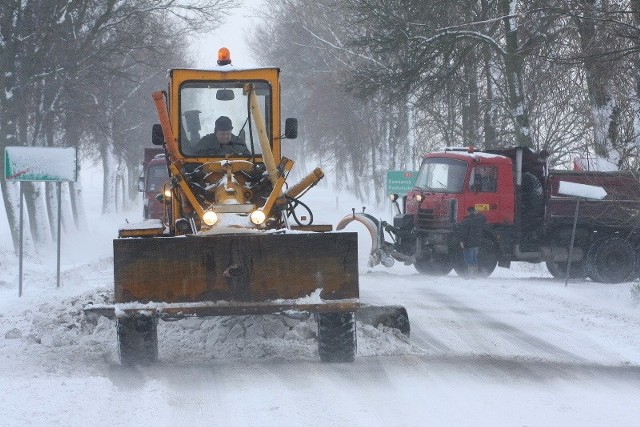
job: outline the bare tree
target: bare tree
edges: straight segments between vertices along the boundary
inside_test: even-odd
[[[131,72],[136,63],[146,66],[146,76],[156,76],[167,67],[162,58],[172,57],[175,52],[184,53],[181,37],[189,32],[214,28],[219,24],[222,11],[235,6],[237,0],[144,0],[133,2],[110,0],[36,0],[32,1],[2,0],[0,4],[0,63],[4,64],[0,83],[0,149],[10,145],[61,145],[69,131],[69,143],[87,147],[94,142],[105,153],[114,153],[115,139],[122,131],[114,127],[124,123],[113,120],[105,126],[112,130],[107,139],[97,131],[104,128],[94,122],[107,103],[124,109],[123,100],[102,96],[104,87],[116,88],[130,96],[139,86],[139,77]],[[18,237],[15,188],[2,181],[3,198],[15,245]],[[34,227],[44,224],[35,217],[41,203],[39,184],[27,186],[27,202],[30,224]],[[36,241],[44,240],[47,233],[44,228],[34,228],[31,233]],[[72,191],[73,212],[78,216],[82,210]],[[111,181],[107,181],[105,188],[109,194]],[[113,163],[119,163],[116,154]]]

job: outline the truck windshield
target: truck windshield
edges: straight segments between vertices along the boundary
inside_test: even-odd
[[[250,83],[255,87],[259,105],[265,123],[267,135],[271,141],[271,88],[269,84],[261,81],[213,82],[194,81],[184,83],[180,90],[180,126],[179,143],[181,152],[188,156],[217,156],[248,157],[247,153],[261,154],[260,144],[257,137],[258,131],[253,117],[249,115],[249,98],[243,87]],[[230,141],[226,140],[224,135],[216,135],[215,131],[216,121],[226,124],[220,128],[230,136]]]
[[[165,182],[169,180],[169,174],[168,176],[167,166],[164,164],[159,164],[155,165],[151,165],[147,172],[147,186],[146,191],[155,192],[160,192]]]
[[[463,161],[453,159],[433,158],[426,158],[423,162],[420,168],[416,182],[415,187],[434,192],[458,193],[462,191],[464,181],[467,169],[467,164]]]

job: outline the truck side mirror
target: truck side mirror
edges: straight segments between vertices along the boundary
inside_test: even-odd
[[[141,175],[138,180],[138,191],[140,192],[144,192],[145,190],[144,185],[145,187],[145,179],[144,175]]]
[[[293,139],[297,138],[298,130],[298,123],[296,118],[287,118],[285,122],[285,138],[289,139]]]
[[[152,144],[155,145],[163,145],[164,143],[164,137],[161,125],[159,124],[154,124],[152,127]]]

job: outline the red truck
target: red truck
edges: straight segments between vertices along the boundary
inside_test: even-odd
[[[162,191],[164,185],[169,179],[169,175],[164,150],[163,148],[145,148],[143,161],[141,165],[141,171],[138,183],[138,190],[143,193],[143,215],[144,219],[162,219],[164,216],[164,207],[162,202],[158,201],[157,197]]]
[[[348,215],[338,225],[338,229],[355,220],[365,224],[374,241],[369,264],[391,266],[396,259],[414,265],[419,272],[434,275],[446,275],[453,269],[460,275],[465,275],[467,268],[463,260],[456,229],[471,206],[486,216],[487,224],[479,257],[479,274],[487,278],[497,266],[508,267],[512,261],[543,262],[554,277],[590,278],[596,282],[617,283],[632,280],[638,276],[638,254],[640,246],[640,181],[630,172],[604,172],[548,170],[546,152],[535,153],[528,148],[517,147],[506,149],[477,151],[472,148],[454,148],[424,155],[414,188],[402,199],[403,207],[390,225],[364,213]],[[588,196],[564,195],[571,186],[597,190],[605,198],[593,199]],[[385,231],[393,238],[392,242],[385,241]]]

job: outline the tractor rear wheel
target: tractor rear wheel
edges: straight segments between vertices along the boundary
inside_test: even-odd
[[[587,260],[589,271],[589,277],[596,282],[609,283],[619,283],[633,280],[637,275],[637,258],[633,246],[626,240],[619,237],[609,237],[597,241],[592,244],[587,254]]]
[[[120,360],[122,365],[128,366],[137,365],[148,365],[157,361],[158,355],[157,328],[157,317],[138,316],[129,318],[119,318],[117,321],[117,332]]]
[[[342,312],[340,313],[320,313],[317,315],[318,331],[318,347],[320,358],[322,362],[353,362],[355,357],[356,349],[356,335],[355,314],[352,312]]]

